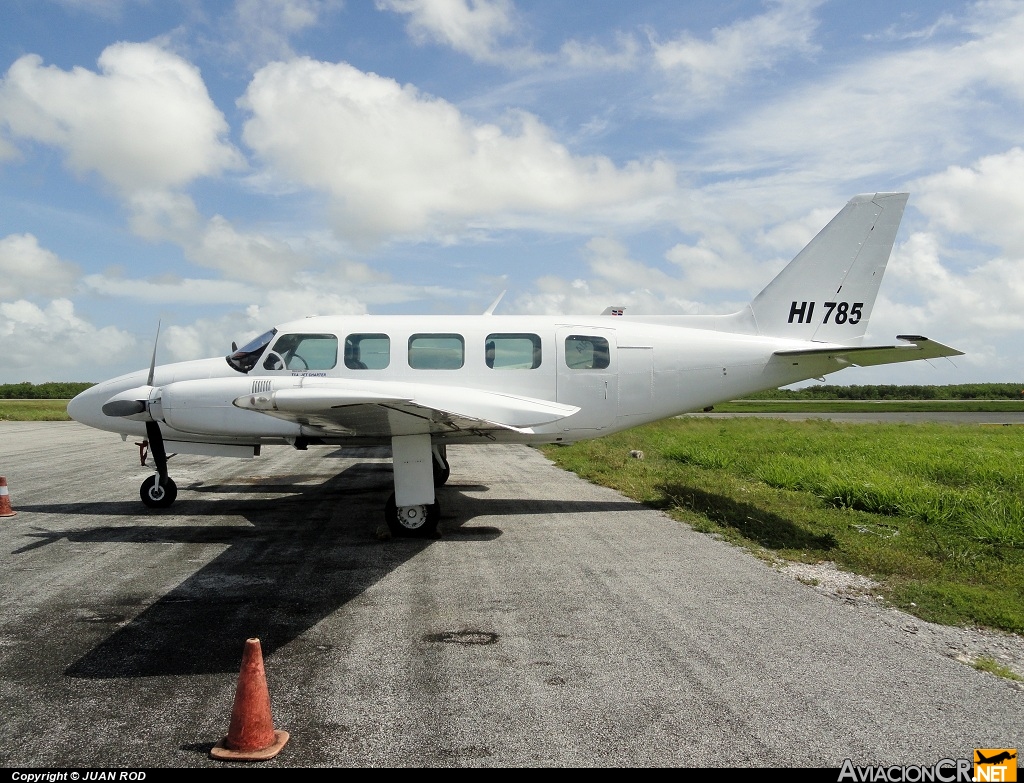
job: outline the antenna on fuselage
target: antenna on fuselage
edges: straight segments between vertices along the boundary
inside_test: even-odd
[[[507,289],[502,291],[489,307],[484,311],[483,315],[487,316],[492,315],[494,311],[505,294]]]

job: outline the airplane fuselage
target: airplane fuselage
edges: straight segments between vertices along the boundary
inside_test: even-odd
[[[247,374],[235,369],[223,357],[155,366],[150,414],[164,425],[164,436],[181,452],[189,442],[253,447],[312,438],[320,442],[387,443],[402,428],[401,416],[380,416],[376,424],[361,417],[358,429],[311,414],[306,421],[276,418],[271,410],[246,409],[238,404],[239,398],[341,383],[354,394],[364,390],[369,401],[379,394],[415,399],[427,388],[433,398],[472,396],[478,393],[551,402],[580,409],[550,422],[524,411],[518,428],[433,428],[433,439],[453,443],[480,440],[529,443],[568,442],[595,437],[694,410],[761,389],[775,387],[817,375],[826,369],[822,361],[782,362],[773,353],[802,342],[644,322],[627,317],[449,316],[327,316],[310,318],[280,326]],[[74,418],[91,426],[133,436],[146,436],[145,421],[102,414],[99,406],[110,398],[147,383],[146,369],[90,387],[68,407]],[[291,356],[273,350],[284,342],[299,348]],[[358,361],[352,349],[361,347]]]

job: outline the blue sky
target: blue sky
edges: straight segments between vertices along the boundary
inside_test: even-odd
[[[0,29],[0,381],[99,380],[147,365],[158,320],[161,362],[219,355],[279,322],[324,313],[480,313],[504,290],[498,313],[594,313],[622,303],[629,313],[726,313],[742,307],[853,195],[906,189],[912,195],[868,333],[872,342],[890,342],[896,333],[925,334],[967,352],[953,361],[850,370],[829,377],[835,383],[949,383],[1024,381],[1018,358],[1024,307],[1024,2],[769,0],[635,2],[491,0],[6,0]]]

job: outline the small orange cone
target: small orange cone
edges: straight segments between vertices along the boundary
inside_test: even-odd
[[[0,475],[0,517],[9,517],[14,516],[18,513],[12,509],[9,497],[9,492],[6,478]]]
[[[257,761],[271,759],[281,751],[289,738],[289,732],[275,730],[273,726],[268,688],[266,681],[259,638],[248,638],[245,645],[228,734],[211,749],[210,754],[213,759],[229,761]]]

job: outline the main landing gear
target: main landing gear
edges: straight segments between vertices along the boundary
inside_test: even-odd
[[[396,491],[389,497],[385,507],[385,520],[393,537],[436,538],[440,514],[440,508],[433,489],[446,483],[451,471],[444,445],[431,446],[429,435],[392,437],[393,464]],[[397,497],[402,497],[404,505],[398,506]],[[430,466],[430,473],[425,472],[428,459]]]

